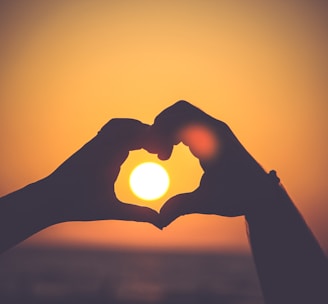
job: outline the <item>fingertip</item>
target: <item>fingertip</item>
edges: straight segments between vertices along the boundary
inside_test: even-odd
[[[163,227],[160,223],[156,222],[148,222],[158,229],[162,231],[163,229]]]
[[[161,219],[160,228],[158,228],[162,231],[173,221],[168,221],[162,218]]]
[[[174,203],[171,199],[170,201],[165,204],[161,209],[159,214],[160,216],[161,226],[163,229],[167,227],[168,226],[180,216],[183,214],[180,211],[175,208]]]
[[[170,147],[166,149],[159,152],[158,154],[158,158],[163,161],[168,160],[171,156],[173,148],[174,147]]]
[[[197,213],[199,211],[197,191],[194,192],[179,194],[171,198],[164,204],[160,210],[159,215],[163,228],[166,227],[178,218],[185,215],[193,213]]]

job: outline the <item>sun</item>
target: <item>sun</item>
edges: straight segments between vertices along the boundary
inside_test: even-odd
[[[137,167],[135,167],[131,173],[129,181],[130,187],[133,193],[138,197],[144,200],[150,201],[155,200],[163,196],[167,191],[169,187],[170,181],[169,176],[166,170],[162,166],[157,163],[151,162],[140,163]]]

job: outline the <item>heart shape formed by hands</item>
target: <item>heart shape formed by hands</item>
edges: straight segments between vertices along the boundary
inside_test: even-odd
[[[243,147],[226,124],[213,118],[189,103],[184,101],[180,101],[163,111],[155,118],[154,124],[150,126],[133,119],[113,119],[108,122],[95,137],[67,160],[43,181],[45,189],[45,196],[56,202],[56,214],[61,214],[59,221],[113,219],[149,222],[160,228],[167,226],[172,221],[182,215],[193,213],[212,214],[228,216],[236,216],[244,214],[266,193],[267,185],[267,174],[249,154]],[[162,161],[170,158],[174,145],[182,142],[189,146],[191,153],[198,158],[204,172],[198,188],[190,193],[179,194],[171,198],[164,204],[159,213],[149,208],[121,202],[115,194],[114,186],[122,165],[128,156],[130,151],[142,149],[157,155]]]

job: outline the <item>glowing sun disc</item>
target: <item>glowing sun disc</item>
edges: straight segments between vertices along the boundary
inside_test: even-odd
[[[170,180],[167,171],[160,165],[156,163],[152,162],[145,162],[135,167],[130,176],[129,183],[131,189],[136,196],[144,200],[148,201],[157,199],[164,195],[168,189]]]

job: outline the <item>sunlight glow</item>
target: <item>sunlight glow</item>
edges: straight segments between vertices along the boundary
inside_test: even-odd
[[[129,181],[131,189],[136,196],[144,200],[150,201],[151,200],[155,200],[161,197],[165,194],[168,189],[170,181],[167,171],[160,165],[156,163],[150,162],[146,162],[137,166],[131,173]]]

